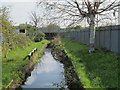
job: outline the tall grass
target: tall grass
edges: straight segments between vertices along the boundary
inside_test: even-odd
[[[106,52],[102,50],[96,50],[96,52],[94,53],[89,54],[88,51],[88,46],[86,45],[81,44],[75,41],[73,41],[69,39],[64,38],[64,39],[61,40],[62,45],[64,49],[67,54],[71,59],[75,66],[75,68],[78,74],[80,79],[87,89],[88,88],[116,88],[120,87],[118,85],[118,72],[120,69],[119,67],[118,69],[118,59],[120,56],[118,56],[110,52]]]

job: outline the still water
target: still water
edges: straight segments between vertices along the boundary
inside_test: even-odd
[[[51,53],[51,49],[47,49],[43,52],[45,52],[44,56],[40,59],[42,61],[36,65],[34,69],[31,73],[31,76],[29,76],[24,84],[25,85],[22,85],[23,90],[25,88],[56,88],[60,87],[61,83],[61,82],[65,82],[64,69],[64,68],[63,64],[62,64],[54,59]],[[59,86],[53,85],[53,83],[57,83],[58,85]]]

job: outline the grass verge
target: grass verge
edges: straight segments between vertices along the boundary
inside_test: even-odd
[[[88,88],[116,88],[120,87],[118,85],[118,70],[119,72],[118,64],[118,60],[120,57],[120,56],[114,54],[110,52],[106,52],[102,50],[96,50],[96,52],[91,54],[88,53],[88,46],[86,45],[81,44],[75,41],[65,38],[62,38],[64,39],[61,39],[61,42],[62,46],[69,58],[71,58],[72,61],[78,74],[81,81],[87,89]]]
[[[2,80],[3,88],[4,88],[13,80],[19,80],[24,77],[23,73],[21,72],[24,68],[27,64],[28,65],[30,60],[28,60],[28,57],[26,60],[22,60],[35,48],[38,48],[38,51],[36,52],[40,58],[42,56],[42,52],[45,47],[48,42],[49,44],[49,41],[45,40],[43,40],[43,41],[35,43],[36,42],[32,42],[30,46],[24,49],[19,48],[15,50],[9,51],[7,58],[3,58],[2,61]],[[34,63],[39,61],[38,60],[38,59],[36,59]]]

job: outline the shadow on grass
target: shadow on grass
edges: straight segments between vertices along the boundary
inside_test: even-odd
[[[30,59],[30,57],[28,55],[24,57],[23,60],[26,60],[27,58]]]
[[[14,59],[10,59],[2,61],[3,63],[7,63],[15,61]]]

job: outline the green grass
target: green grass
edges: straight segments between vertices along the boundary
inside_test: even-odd
[[[72,60],[76,70],[80,78],[80,79],[86,88],[117,88],[118,86],[118,69],[119,71],[118,64],[118,58],[120,58],[120,56],[118,56],[110,52],[106,52],[102,50],[96,50],[96,52],[91,54],[88,53],[88,46],[86,45],[81,44],[75,41],[69,40],[71,39],[64,38],[60,40],[62,41],[61,42],[64,49],[67,54],[71,59]]]
[[[24,77],[24,76],[21,71],[26,65],[28,65],[29,62],[28,57],[26,60],[22,60],[35,48],[38,48],[38,51],[35,53],[39,54],[39,58],[40,57],[42,56],[42,52],[45,47],[45,43],[46,44],[50,42],[46,40],[43,40],[43,41],[35,43],[36,42],[32,42],[32,44],[28,47],[27,47],[24,49],[19,48],[15,50],[9,51],[8,56],[7,54],[7,58],[3,58],[2,61],[2,81],[3,87],[6,87],[11,81],[12,80],[18,80],[23,77]],[[38,62],[38,58],[37,60],[34,61]]]

